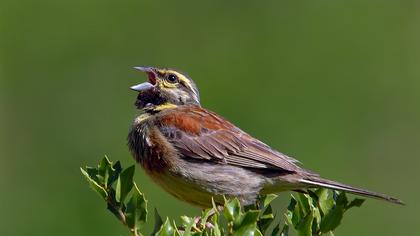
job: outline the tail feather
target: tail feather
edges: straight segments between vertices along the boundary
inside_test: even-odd
[[[308,186],[318,187],[322,187],[337,190],[343,191],[362,196],[384,200],[393,203],[403,205],[405,204],[400,200],[396,198],[380,193],[378,193],[371,191],[363,189],[357,188],[337,182],[325,179],[318,177],[312,177],[309,179],[310,178],[301,179],[300,182],[303,183],[310,185]]]

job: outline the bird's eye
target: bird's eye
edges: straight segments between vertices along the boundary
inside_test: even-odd
[[[174,83],[178,82],[178,77],[174,74],[169,74],[167,78],[168,81],[172,83]]]

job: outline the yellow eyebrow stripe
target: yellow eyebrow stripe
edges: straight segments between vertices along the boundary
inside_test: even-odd
[[[139,124],[151,117],[150,114],[146,113],[145,113],[143,114],[142,114],[136,118],[134,122],[135,124]]]
[[[154,111],[160,111],[168,109],[175,108],[177,107],[177,105],[170,103],[165,103],[154,107],[153,110]]]
[[[178,79],[184,83],[189,89],[193,91],[194,89],[189,79],[188,79],[183,75],[182,74],[175,71],[169,70],[169,72],[174,74],[177,75]]]
[[[176,75],[180,81],[184,83],[191,91],[194,91],[194,89],[189,79],[188,79],[182,74],[178,72],[173,70],[162,69],[157,71],[162,74],[164,74],[171,73]],[[163,80],[162,86],[169,88],[177,87],[175,85],[168,83],[167,82]]]

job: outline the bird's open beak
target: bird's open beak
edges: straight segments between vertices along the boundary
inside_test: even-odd
[[[134,69],[145,72],[148,76],[148,82],[146,82],[136,85],[130,87],[132,90],[140,92],[154,88],[157,82],[157,72],[155,68],[151,67],[134,67]]]

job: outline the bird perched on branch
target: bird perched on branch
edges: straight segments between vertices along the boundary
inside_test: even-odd
[[[244,205],[253,204],[259,194],[266,194],[284,191],[304,191],[309,188],[321,187],[343,191],[363,196],[385,200],[393,203],[402,204],[400,200],[386,195],[354,187],[320,177],[318,174],[300,167],[298,161],[271,148],[267,145],[243,131],[217,114],[201,107],[199,92],[197,87],[193,80],[184,74],[172,69],[162,69],[151,67],[135,67],[135,69],[145,72],[149,81],[130,87],[139,93],[135,105],[144,112],[135,119],[128,136],[128,145],[136,161],[141,164],[147,174],[158,184],[172,195],[184,201],[203,207],[209,207],[213,197],[216,202],[223,203],[223,196],[230,197],[237,197]]]

